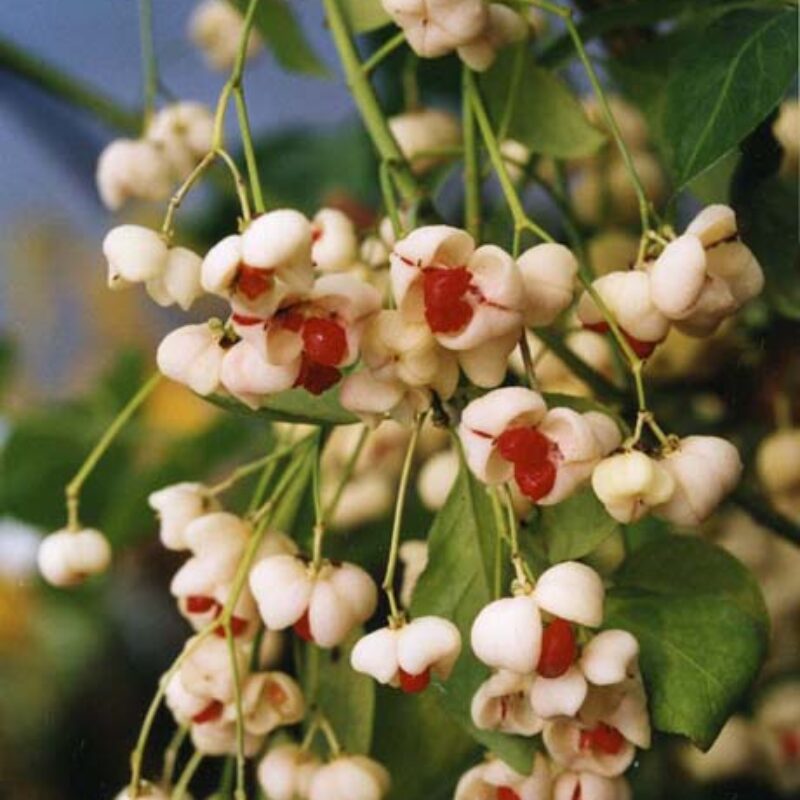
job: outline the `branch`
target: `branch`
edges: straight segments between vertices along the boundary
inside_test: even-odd
[[[92,113],[97,119],[122,132],[134,134],[138,132],[141,122],[139,113],[124,108],[114,101],[78,80],[64,74],[59,69],[32,55],[5,39],[0,38],[0,72],[4,71],[36,86],[47,93],[74,106]]]
[[[800,546],[800,526],[784,515],[775,510],[767,500],[759,493],[740,484],[731,497],[732,501],[751,516],[753,520],[773,531],[796,546]]]

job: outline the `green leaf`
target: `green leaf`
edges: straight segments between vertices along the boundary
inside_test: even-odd
[[[590,123],[577,99],[565,83],[554,73],[536,64],[531,53],[525,50],[513,49],[500,55],[493,66],[481,79],[482,90],[494,123],[499,125],[504,118],[507,101],[513,103],[509,119],[508,136],[525,144],[535,153],[563,159],[589,155],[597,151],[606,141],[604,134]]]
[[[742,231],[744,240],[756,255],[765,272],[765,295],[772,306],[781,314],[796,320],[800,319],[800,234],[798,222],[799,217],[797,184],[775,177],[765,181],[758,186],[750,199],[747,218],[742,219]]]
[[[253,410],[232,398],[219,395],[212,396],[206,399],[224,409],[247,415],[254,415],[267,420],[296,423],[343,425],[357,423],[359,418],[340,405],[338,389],[332,389],[317,397],[301,389],[293,389],[273,395],[258,410]]]
[[[731,150],[711,167],[693,179],[688,185],[688,190],[705,205],[718,204],[728,204],[730,200],[730,193],[731,181],[740,159],[740,153],[736,150]]]
[[[605,627],[626,629],[636,636],[641,648],[641,666],[646,685],[653,724],[658,730],[690,737],[700,748],[708,748],[757,675],[767,649],[769,624],[764,603],[755,580],[736,559],[700,538],[667,536],[650,542],[634,553],[616,574],[615,585],[607,597]]]
[[[619,525],[607,512],[590,487],[587,488],[556,505],[542,508],[539,523],[547,542],[548,557],[552,563],[583,558],[619,529]]]
[[[490,671],[472,655],[469,644],[471,625],[481,608],[494,599],[494,588],[497,533],[492,506],[485,488],[475,480],[463,464],[459,476],[445,505],[436,517],[429,536],[429,565],[421,577],[415,591],[411,610],[412,616],[438,615],[454,621],[461,633],[463,649],[454,671],[447,681],[437,686],[442,704],[473,737],[520,772],[530,771],[535,746],[531,740],[494,732],[480,731],[471,723],[470,710],[471,699]]]
[[[788,9],[779,11],[738,10],[715,20],[679,54],[671,71],[666,90],[663,125],[663,138],[671,142],[670,166],[679,189],[713,164],[741,141],[780,101],[796,73],[797,57],[797,10]]]
[[[301,28],[294,15],[289,3],[285,0],[260,0],[255,16],[255,27],[275,56],[279,64],[287,70],[304,74],[319,76],[327,76],[329,72],[325,64],[320,60],[307,41]],[[241,12],[245,13],[249,4],[249,0],[232,0]]]
[[[391,22],[391,18],[379,0],[340,0],[340,6],[351,32],[358,34],[368,32],[381,27]]]
[[[388,800],[407,800],[411,798],[424,798],[428,800],[451,800],[454,788],[461,774],[480,759],[480,748],[446,712],[430,690],[416,695],[407,695],[394,689],[378,686],[377,691],[377,710],[372,755],[389,769],[392,776],[392,785]]]
[[[342,645],[326,651],[312,645],[306,645],[306,667],[303,675],[306,693],[328,718],[344,749],[349,752],[365,754],[370,752],[373,734],[373,722],[375,714],[375,682],[370,676],[354,671],[350,665],[350,653],[354,644],[364,633],[359,629]]]

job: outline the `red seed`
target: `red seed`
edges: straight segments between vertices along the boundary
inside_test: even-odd
[[[416,675],[410,674],[399,668],[398,675],[401,690],[405,693],[412,694],[424,691],[430,683],[430,670],[428,669]]]
[[[236,278],[236,290],[242,294],[250,300],[255,300],[273,287],[273,282],[272,270],[255,268],[245,265],[241,265],[238,270]]]
[[[234,638],[243,634],[248,626],[248,621],[245,619],[234,615],[231,618],[230,623],[231,633]]]
[[[223,704],[217,700],[213,700],[201,711],[192,717],[192,722],[199,724],[207,723],[216,720],[222,715],[224,708]]]
[[[298,636],[305,641],[313,643],[314,641],[310,626],[310,621],[308,612],[306,611],[300,619],[294,624],[293,629]]]
[[[787,761],[797,761],[800,757],[800,733],[792,730],[784,730],[779,735],[779,740],[780,748],[783,758]]]
[[[587,330],[602,334],[609,332],[610,327],[606,321],[602,321],[595,323],[584,323],[583,327]]]
[[[623,735],[616,729],[603,723],[599,723],[595,728],[581,731],[579,745],[581,749],[591,749],[609,755],[616,755],[622,748],[625,742]]]
[[[464,328],[472,318],[474,310],[463,298],[471,287],[471,275],[465,267],[449,269],[431,268],[424,269],[423,290],[426,319],[433,333],[454,333]]]
[[[623,330],[624,335],[635,354],[641,359],[645,359],[649,357],[658,345],[658,342],[646,342],[635,338]]]
[[[212,610],[219,605],[213,597],[196,595],[186,597],[186,611],[191,614],[202,614]]]
[[[514,791],[511,787],[505,786],[499,786],[496,791],[496,800],[521,800],[519,794]]]
[[[531,466],[525,465],[516,465],[514,472],[515,479],[521,492],[532,501],[536,502],[548,494],[555,484],[556,474],[556,466],[548,460],[536,465]]]
[[[549,439],[533,427],[512,427],[504,431],[498,438],[496,443],[500,454],[504,459],[517,465],[532,466],[538,465],[545,461],[549,453],[551,444]]]
[[[572,666],[577,656],[577,644],[572,626],[565,620],[558,618],[545,627],[542,638],[542,645],[540,658],[536,670],[544,678],[553,679],[561,676]]]
[[[347,340],[345,330],[338,324],[332,320],[320,318],[311,318],[306,321],[302,330],[302,335],[305,353],[310,360],[318,364],[330,367],[334,367],[340,364],[345,358],[347,354]]]
[[[275,318],[278,325],[283,328],[295,332],[300,332],[305,321],[304,317],[299,311],[289,308],[276,313]]]
[[[302,360],[301,368],[297,378],[293,386],[304,388],[312,394],[319,395],[337,383],[341,377],[341,372],[338,368],[318,364],[304,356]]]
[[[582,788],[579,777],[579,781],[576,785],[572,795],[571,800],[582,800]]]
[[[266,686],[265,692],[270,705],[275,706],[281,706],[288,700],[288,696],[284,689],[275,681],[269,681]]]

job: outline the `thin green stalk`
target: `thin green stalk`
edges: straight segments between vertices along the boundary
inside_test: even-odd
[[[260,176],[251,131],[248,112],[243,87],[239,86],[234,89],[234,97],[242,140],[244,155],[249,178],[250,187],[253,197],[255,211],[260,214],[266,212],[266,205],[260,180]]]
[[[414,427],[407,447],[397,491],[397,495],[390,541],[389,554],[382,587],[387,597],[390,607],[390,623],[398,624],[402,619],[403,615],[398,606],[394,590],[394,581],[397,563],[404,509],[413,459],[420,433],[425,417],[420,414]]]
[[[230,621],[223,623],[223,628],[228,648],[232,672],[234,693],[234,701],[236,713],[236,784],[234,794],[235,800],[247,800],[245,786],[245,739],[244,716],[242,701],[241,679],[235,644]]]
[[[154,42],[153,16],[152,9],[152,0],[139,0],[139,14],[140,40],[142,67],[143,95],[143,129],[146,130],[154,111],[159,85],[159,77]]]
[[[402,238],[403,232],[403,226],[399,210],[394,193],[394,188],[391,173],[391,165],[385,161],[381,161],[379,168],[379,181],[384,207],[391,222],[393,233],[396,239]]]
[[[536,389],[538,384],[535,374],[535,367],[533,361],[527,334],[527,330],[523,327],[519,341],[519,345],[525,372],[528,384],[531,389]]]
[[[287,456],[300,446],[312,438],[313,434],[285,446],[247,464],[240,466],[233,470],[227,478],[208,488],[208,495],[217,495],[226,491],[239,481],[257,472],[264,467]]]
[[[366,76],[376,69],[383,61],[386,58],[404,44],[406,40],[405,33],[401,30],[387,41],[371,54],[367,60],[362,63],[361,69]]]
[[[475,118],[469,94],[469,69],[465,64],[462,68],[462,130],[464,162],[465,228],[476,240],[480,240],[481,226],[481,204],[478,150],[476,136]]]
[[[177,759],[181,748],[189,733],[189,727],[186,725],[177,728],[168,746],[165,751],[163,763],[161,782],[165,789],[169,789],[172,785]]]
[[[32,55],[5,39],[0,38],[0,70],[17,76],[53,96],[90,113],[99,120],[124,133],[134,135],[138,133],[141,123],[140,114],[125,108],[92,87],[70,76],[63,74],[61,70],[38,57]]]
[[[510,558],[515,571],[516,582],[521,590],[529,591],[532,587],[532,577],[521,553],[519,545],[518,523],[513,504],[513,499],[508,484],[503,484],[503,491],[504,499],[507,512],[508,528],[511,549]]]
[[[195,751],[186,765],[171,795],[171,800],[184,800],[187,796],[187,791],[193,777],[204,757],[203,753],[199,751]]]
[[[79,505],[80,493],[84,483],[116,437],[136,412],[152,393],[162,378],[160,373],[156,372],[144,383],[113,420],[87,457],[65,489],[67,512],[67,526],[69,530],[78,530],[80,526],[79,517]]]
[[[212,632],[217,626],[217,622],[211,622],[197,634],[184,648],[169,668],[160,679],[157,690],[148,708],[135,746],[130,758],[131,772],[131,778],[128,792],[132,800],[138,797],[142,782],[141,775],[142,762],[149,735],[162,700],[166,692],[167,686],[172,678],[180,669],[185,661],[194,651]]]
[[[312,566],[315,571],[319,570],[322,564],[322,547],[325,530],[325,523],[321,497],[321,482],[320,469],[321,449],[318,443],[314,459],[312,474],[312,493],[314,509],[315,521],[313,536]]]
[[[162,235],[169,241],[174,234],[174,218],[182,203],[195,184],[216,159],[217,155],[216,151],[211,151],[205,155],[201,161],[197,164],[171,198],[167,207],[161,229]]]
[[[329,748],[331,758],[335,759],[341,754],[342,750],[339,740],[329,720],[324,715],[320,715],[319,729],[323,732],[324,735]]]
[[[641,226],[643,237],[650,228],[650,215],[648,199],[631,154],[623,138],[618,124],[611,109],[602,85],[585,48],[581,35],[574,22],[572,9],[563,7],[545,0],[529,0],[530,4],[541,8],[563,19],[569,35],[581,61],[600,105],[607,125],[611,132],[624,163],[637,196]],[[640,260],[643,253],[640,248]]]
[[[339,54],[346,80],[368,132],[382,160],[396,165],[396,175],[397,185],[403,199],[407,201],[414,201],[421,195],[420,188],[389,129],[386,119],[367,76],[364,72],[339,4],[338,0],[323,0],[323,4],[334,43]]]
[[[502,114],[500,120],[497,133],[497,138],[501,142],[507,138],[513,116],[520,83],[524,74],[525,56],[528,51],[527,41],[519,44],[516,48],[514,55],[514,61],[512,67],[512,73]]]
[[[526,214],[516,189],[508,173],[505,161],[500,151],[499,145],[474,77],[471,72],[465,76],[464,86],[468,94],[479,129],[507,204],[512,215],[514,226],[514,251],[520,250],[521,234],[524,230],[529,230],[546,242],[554,242],[553,237]]]

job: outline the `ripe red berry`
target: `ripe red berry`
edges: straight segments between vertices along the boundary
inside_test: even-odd
[[[581,749],[591,749],[609,755],[616,755],[622,748],[625,742],[623,735],[616,729],[603,723],[599,723],[595,728],[581,731],[579,745]]]
[[[304,356],[302,360],[301,369],[295,382],[294,386],[304,388],[312,394],[319,395],[337,383],[341,377],[341,372],[338,368],[318,364]]]
[[[504,431],[497,439],[497,445],[500,456],[516,465],[534,466],[540,464],[546,460],[550,449],[550,441],[534,427],[512,427]]]
[[[274,282],[271,270],[259,269],[245,265],[241,265],[238,270],[236,278],[236,290],[242,294],[250,300],[254,300],[272,288]]]
[[[609,332],[610,327],[606,321],[602,321],[595,323],[584,323],[583,326],[586,330],[589,330],[597,333],[602,334]]]
[[[795,762],[800,760],[800,733],[792,730],[785,730],[780,733],[779,738],[780,750],[783,757],[787,762]]]
[[[305,321],[304,316],[298,311],[291,308],[287,308],[277,312],[275,316],[276,321],[279,326],[285,329],[295,332],[300,332]]]
[[[298,636],[305,641],[313,643],[314,641],[313,635],[311,631],[308,611],[306,611],[300,619],[294,624],[293,629]]]
[[[269,681],[265,688],[265,693],[270,705],[275,706],[281,706],[287,701],[288,696],[284,689],[275,681]]]
[[[505,786],[499,786],[496,791],[496,800],[521,800],[519,795],[511,787]]]
[[[551,461],[547,460],[536,465],[515,465],[514,476],[520,490],[526,497],[536,502],[548,494],[555,484],[556,474],[556,467]]]
[[[217,601],[212,597],[199,595],[193,595],[186,598],[186,611],[191,614],[202,614],[212,610],[218,605]]]
[[[335,367],[343,361],[347,354],[347,340],[345,331],[341,326],[332,320],[321,318],[311,318],[306,321],[302,329],[302,336],[305,352],[309,359],[321,365]]]
[[[430,683],[430,670],[428,669],[416,675],[410,674],[399,668],[398,675],[401,690],[405,693],[412,694],[424,691]]]
[[[550,679],[559,677],[565,673],[575,661],[578,651],[577,644],[572,626],[565,620],[557,618],[546,626],[543,633],[541,653],[536,670],[542,677]]]
[[[637,339],[623,330],[624,335],[634,352],[639,358],[644,359],[648,358],[656,348],[658,342],[647,342]]]
[[[464,328],[472,318],[475,310],[463,298],[471,287],[471,275],[465,267],[451,269],[435,268],[424,269],[423,282],[423,290],[426,320],[433,333],[454,333]]]
[[[211,722],[217,719],[222,715],[224,708],[223,704],[217,700],[212,700],[206,707],[192,717],[192,723],[201,724]]]

